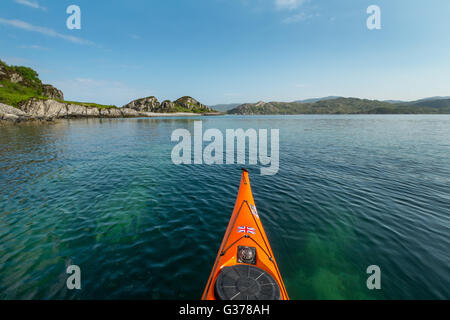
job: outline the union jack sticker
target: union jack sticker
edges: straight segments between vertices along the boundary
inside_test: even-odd
[[[237,228],[237,232],[240,233],[246,233],[255,234],[255,228],[250,227],[246,226],[240,226]]]
[[[248,205],[250,206],[250,210],[252,214],[259,218],[259,217],[256,207],[252,204]]]

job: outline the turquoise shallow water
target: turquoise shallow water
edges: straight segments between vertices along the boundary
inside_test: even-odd
[[[192,131],[194,118],[64,120],[55,124],[0,127],[0,299],[200,299],[234,204],[242,165],[173,165],[170,156],[173,145],[169,138],[174,129],[186,128]],[[450,299],[450,116],[326,116],[202,117],[204,128],[280,128],[280,170],[276,176],[260,176],[258,167],[249,166],[255,200],[290,295],[294,299]],[[66,290],[66,265],[79,264],[82,275],[82,290]],[[372,292],[366,288],[366,268],[373,264],[380,265],[382,290]]]

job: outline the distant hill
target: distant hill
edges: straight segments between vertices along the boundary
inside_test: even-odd
[[[408,103],[406,105],[413,106],[429,108],[446,109],[450,108],[450,98],[445,98],[447,99],[424,99]]]
[[[326,96],[328,97],[316,98],[310,98],[312,99],[297,100],[292,102],[301,103],[312,103],[320,101],[329,100],[337,99],[338,98],[342,98],[339,96]]]
[[[407,103],[407,101],[399,100],[383,100],[383,102],[391,103],[392,104],[396,104]]]
[[[450,96],[433,96],[435,97],[431,97],[420,99],[421,100],[412,101],[413,103],[416,102],[420,102],[433,100],[437,100],[450,99]]]
[[[222,112],[226,112],[239,106],[243,104],[241,103],[231,103],[229,104],[219,104],[211,106],[214,109]],[[325,100],[330,100],[338,98],[341,98],[338,96],[330,96],[326,97],[318,98],[313,98],[293,101],[293,102],[298,103],[310,103]]]
[[[412,101],[394,100],[383,100],[383,102],[386,102],[394,104],[414,104],[431,101],[442,100],[450,99],[450,96],[436,96],[434,97],[430,97]]]
[[[228,114],[255,115],[272,114],[370,114],[450,114],[450,99],[434,100],[429,100],[421,102],[409,103],[400,103],[396,104],[382,101],[354,98],[344,98],[340,97],[329,100],[322,100],[310,103],[292,102],[260,102],[252,104],[244,104],[228,111]]]
[[[237,107],[238,106],[242,104],[243,103],[232,103],[230,104],[219,104],[211,106],[213,109],[221,112],[225,112],[232,109]]]

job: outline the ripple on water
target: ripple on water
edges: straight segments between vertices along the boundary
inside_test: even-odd
[[[172,130],[179,128],[193,129],[193,119],[128,119],[106,120],[63,120],[54,125],[1,127],[0,140],[0,299],[198,299],[202,293],[234,205],[239,179],[241,165],[208,166],[204,165],[173,165],[170,159]],[[276,176],[260,176],[258,167],[249,166],[255,200],[291,298],[296,299],[409,299],[450,298],[450,253],[450,191],[450,116],[275,116],[271,117],[212,117],[203,119],[204,128],[280,128],[280,170]],[[81,265],[83,291],[67,291],[65,268],[71,264]],[[380,265],[382,272],[382,292],[369,291],[366,287],[366,267],[372,264]]]

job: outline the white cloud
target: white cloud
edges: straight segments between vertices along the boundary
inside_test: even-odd
[[[297,8],[301,6],[305,1],[306,0],[275,0],[275,4],[278,9],[283,9],[292,10]]]
[[[37,9],[40,9],[44,11],[47,11],[47,8],[39,5],[37,2],[28,0],[15,0],[16,3],[20,4]]]
[[[49,36],[58,38],[75,43],[79,44],[88,45],[95,45],[93,42],[77,37],[65,35],[57,32],[55,30],[45,27],[36,26],[20,20],[13,19],[11,20],[0,18],[0,24],[8,25],[17,28],[29,31],[35,32]]]

